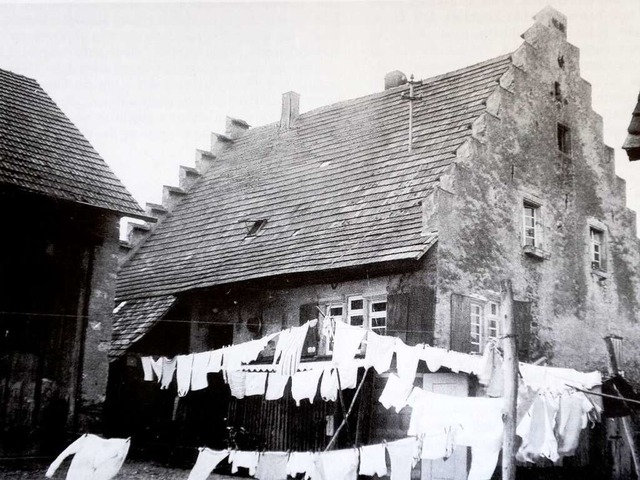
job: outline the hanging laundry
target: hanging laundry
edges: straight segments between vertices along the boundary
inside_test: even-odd
[[[242,343],[234,346],[240,353],[238,354],[240,358],[242,363],[248,363],[256,360],[261,352],[263,351],[271,339],[280,333],[277,332],[261,338],[247,342]]]
[[[588,399],[584,393],[576,391],[559,396],[559,409],[556,419],[555,432],[558,443],[558,453],[561,457],[574,455],[578,445],[581,431],[586,428],[589,422],[589,414],[595,407]]]
[[[453,453],[455,445],[455,436],[459,429],[460,428],[451,426],[443,429],[439,432],[434,431],[427,434],[423,434],[419,437],[421,441],[421,451],[420,458],[429,460],[442,459],[448,459]]]
[[[443,357],[443,365],[445,366],[455,373],[461,372],[468,373],[472,373],[477,375],[482,371],[483,365],[482,357],[477,355],[473,355],[452,351],[447,351]]]
[[[255,477],[259,480],[287,480],[287,473],[288,453],[284,452],[264,452],[259,457]]]
[[[307,398],[312,404],[318,389],[318,384],[323,371],[322,369],[313,369],[311,370],[302,371],[295,373],[292,377],[292,383],[291,390],[292,396],[295,401],[297,406],[300,406],[300,401]]]
[[[338,367],[337,371],[340,378],[340,385],[342,390],[355,388],[357,386],[357,382],[358,366],[346,366],[344,367]]]
[[[143,370],[143,380],[146,381],[153,381],[152,357],[142,357],[140,358]]]
[[[479,382],[486,387],[486,396],[491,397],[502,397],[504,389],[504,382],[503,363],[502,358],[495,342],[489,342],[485,348],[482,358],[482,368],[478,375]]]
[[[201,352],[193,355],[193,361],[191,379],[191,391],[197,391],[207,388],[208,384],[207,377],[210,358],[210,352]]]
[[[242,363],[243,356],[243,352],[241,348],[238,348],[238,345],[222,348],[222,365],[223,373],[226,377],[229,371],[233,371],[240,370]]]
[[[68,456],[74,455],[66,475],[66,480],[110,480],[116,476],[125,460],[130,446],[130,439],[105,439],[93,434],[84,434],[66,448],[52,463],[44,475],[50,479],[62,463]]]
[[[420,353],[420,358],[425,361],[426,365],[430,372],[437,372],[442,366],[446,356],[446,350],[425,345],[423,349]]]
[[[310,452],[291,452],[287,464],[287,474],[290,476],[295,477],[299,474],[304,474],[305,480],[315,480],[319,478],[317,472],[315,459],[318,454]]]
[[[359,474],[369,476],[377,475],[379,477],[386,476],[388,472],[386,461],[386,450],[384,444],[377,444],[375,445],[371,445],[360,447],[360,461]]]
[[[335,333],[332,358],[335,365],[343,365],[349,363],[354,359],[367,332],[364,328],[355,326],[349,325],[341,321],[336,321]]]
[[[245,468],[249,470],[249,475],[254,476],[256,472],[258,461],[259,453],[256,451],[245,451],[235,450],[230,452],[229,457],[229,461],[232,465],[231,473],[233,474],[237,473],[239,468]]]
[[[517,427],[516,432],[522,439],[522,443],[516,454],[516,459],[523,462],[530,462],[534,463],[541,458],[546,458],[555,463],[559,459],[558,450],[558,445],[554,431],[554,427],[559,407],[558,399],[548,392],[538,394],[531,407]]]
[[[207,373],[218,373],[222,368],[223,353],[223,349],[218,349],[209,352],[209,360],[207,368]]]
[[[389,370],[394,352],[396,337],[384,336],[380,335],[370,330],[367,334],[367,345],[365,357],[365,365],[374,367],[376,371],[380,374],[384,373]]]
[[[160,357],[156,360],[154,360],[151,356],[151,366],[154,374],[158,382],[160,382],[162,378],[163,365],[163,361],[162,357]]]
[[[227,450],[218,451],[207,448],[199,448],[199,453],[196,461],[189,475],[187,480],[206,480],[216,467],[229,455],[229,451]]]
[[[232,395],[236,398],[241,399],[245,397],[246,387],[246,372],[238,370],[238,371],[227,372],[227,381]]]
[[[468,480],[489,480],[491,479],[496,468],[500,452],[500,449],[491,444],[484,445],[480,444],[476,444],[471,449],[471,464],[467,479]]]
[[[319,453],[316,458],[316,465],[320,480],[356,480],[357,476],[358,460],[358,449],[344,449]]]
[[[395,344],[397,372],[399,377],[404,381],[413,383],[414,382],[418,364],[423,348],[421,344],[414,346],[408,346],[400,339],[396,339],[396,346]]]
[[[167,389],[171,383],[176,369],[177,362],[177,358],[169,359],[165,358],[167,357],[162,357],[162,370],[161,385],[160,389]]]
[[[179,355],[176,357],[177,361],[176,375],[177,381],[178,395],[181,397],[185,396],[188,392],[190,388],[193,363],[193,353],[188,355]]]
[[[413,388],[413,382],[403,382],[396,374],[390,374],[384,389],[379,399],[380,403],[387,409],[394,407],[398,413],[407,405],[407,400]]]
[[[270,372],[267,379],[267,386],[265,396],[265,400],[276,400],[282,398],[286,387],[290,377],[289,375],[282,375],[278,373]]]
[[[335,369],[331,368],[328,368],[324,370],[321,382],[320,390],[321,398],[325,401],[336,401],[338,394],[338,386],[337,377]]]
[[[411,476],[411,472],[419,460],[419,441],[414,437],[407,438],[387,443],[386,447],[389,454],[390,462],[390,480],[410,480]]]
[[[477,374],[478,380],[480,384],[486,386],[490,381],[494,366],[495,358],[494,353],[496,352],[495,343],[492,339],[485,345],[482,357],[482,363],[481,370]]]
[[[587,390],[602,383],[602,377],[600,372],[591,372],[587,373],[579,372],[573,369],[533,365],[520,363],[519,367],[524,383],[535,390],[546,389],[558,393],[569,390],[573,387]]]
[[[276,372],[285,375],[293,375],[297,371],[301,356],[302,350],[309,326],[310,321],[299,327],[294,327],[280,333],[275,353],[273,362],[276,366]]]
[[[245,376],[245,396],[261,395],[265,394],[266,388],[267,372],[247,372]]]

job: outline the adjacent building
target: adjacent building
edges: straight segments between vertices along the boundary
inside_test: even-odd
[[[0,261],[0,455],[7,456],[53,452],[78,432],[99,429],[107,382],[109,349],[119,241],[119,219],[124,216],[145,218],[144,213],[97,152],[35,80],[0,69],[0,200],[3,212]]]

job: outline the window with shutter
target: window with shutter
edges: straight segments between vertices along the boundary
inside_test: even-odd
[[[304,356],[312,356],[317,355],[318,351],[319,335],[318,324],[315,326],[309,328],[303,347],[302,354]],[[309,304],[300,305],[300,312],[299,321],[301,325],[310,320],[318,319],[319,313],[316,302]]]
[[[532,320],[531,311],[531,302],[515,301],[513,303],[513,312],[516,328],[518,351],[520,361],[529,359],[531,335],[531,324]]]
[[[451,294],[451,321],[450,348],[455,351],[467,353],[471,351],[471,301],[470,297],[458,294]]]

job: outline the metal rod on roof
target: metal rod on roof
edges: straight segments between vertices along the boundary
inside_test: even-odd
[[[414,76],[412,74],[408,83],[409,85],[409,93],[402,94],[402,99],[409,99],[409,117],[408,140],[408,152],[412,151],[413,135],[413,102],[416,100],[420,100],[423,98],[420,96],[416,96],[414,93],[414,86],[417,82],[414,81]]]

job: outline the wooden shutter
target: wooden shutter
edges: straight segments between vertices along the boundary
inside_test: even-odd
[[[408,322],[409,294],[405,293],[392,293],[387,296],[387,335],[394,336],[400,338],[406,342],[407,338]]]
[[[318,354],[319,338],[319,326],[317,323],[316,326],[309,328],[303,347],[302,354],[304,356],[314,356]],[[316,303],[312,303],[308,304],[304,304],[300,306],[300,311],[299,320],[300,326],[310,320],[318,319],[319,315],[319,311]]]
[[[518,351],[519,360],[525,360],[529,357],[531,330],[531,302],[515,301],[513,303],[513,311],[516,328]]]
[[[426,343],[431,345],[433,341],[435,306],[435,292],[433,288],[425,286],[413,287],[409,293],[408,310],[407,332],[406,343],[409,345],[414,345],[420,343]]]
[[[466,296],[451,293],[451,322],[450,349],[460,352],[467,353],[470,351],[470,342],[471,338],[470,329],[470,298]]]

